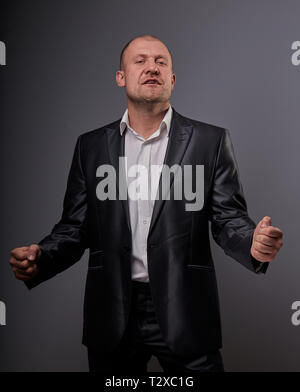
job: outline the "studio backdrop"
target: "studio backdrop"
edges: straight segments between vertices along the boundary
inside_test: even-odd
[[[87,254],[70,269],[30,291],[14,277],[9,264],[10,249],[39,242],[60,218],[67,177],[77,137],[83,133],[100,127],[121,117],[126,107],[126,93],[115,84],[115,73],[118,69],[120,52],[125,43],[138,34],[153,34],[166,43],[172,52],[177,80],[171,99],[172,106],[180,113],[188,117],[229,129],[232,140],[250,216],[256,223],[266,215],[271,216],[273,225],[281,228],[284,233],[283,247],[265,274],[253,274],[231,259],[212,241],[220,301],[223,332],[223,355],[226,371],[300,371],[300,320],[299,205],[299,171],[300,33],[299,26],[300,4],[298,0],[184,0],[152,2],[143,0],[125,1],[114,0],[106,1],[1,1],[0,22],[0,112],[1,184],[0,301],[0,371],[88,371],[86,348],[81,345],[84,288],[87,271]],[[148,367],[148,371],[162,371],[154,356]]]

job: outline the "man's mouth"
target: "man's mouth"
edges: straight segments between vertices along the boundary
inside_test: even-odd
[[[146,80],[143,84],[155,84],[160,85],[161,84],[158,80],[154,79],[150,79]]]

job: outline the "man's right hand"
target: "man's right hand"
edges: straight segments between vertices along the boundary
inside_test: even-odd
[[[13,249],[10,253],[11,257],[10,258],[10,264],[12,268],[16,278],[19,280],[26,281],[31,279],[37,275],[39,267],[38,268],[37,262],[41,256],[41,252],[40,248],[37,244],[33,244],[28,247],[22,247]]]

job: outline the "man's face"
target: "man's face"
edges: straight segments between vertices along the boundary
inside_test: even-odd
[[[172,60],[167,48],[162,42],[152,39],[138,38],[132,42],[125,51],[123,58],[123,70],[117,71],[116,78],[117,84],[121,87],[125,86],[128,99],[134,102],[168,102],[170,98],[176,79],[175,75],[172,71]]]

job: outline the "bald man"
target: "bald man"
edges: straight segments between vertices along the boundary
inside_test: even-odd
[[[156,356],[164,371],[171,373],[224,371],[220,350],[222,346],[220,314],[215,271],[209,243],[209,221],[214,239],[226,253],[254,273],[264,273],[282,245],[282,230],[272,226],[271,217],[265,216],[257,225],[249,218],[228,130],[181,116],[170,104],[170,98],[176,82],[170,49],[156,36],[138,36],[126,44],[121,54],[120,69],[116,73],[117,86],[126,88],[127,108],[122,118],[99,129],[83,134],[78,138],[69,175],[62,216],[49,235],[37,244],[12,250],[10,262],[17,279],[23,280],[30,289],[68,268],[80,259],[86,248],[90,250],[84,305],[83,343],[88,347],[89,366],[91,371],[126,373],[130,372],[145,373],[151,356]],[[180,196],[174,195],[179,183],[184,189]],[[197,192],[188,192],[194,183]],[[191,195],[200,202],[191,204]],[[162,192],[168,178],[167,193]]]

